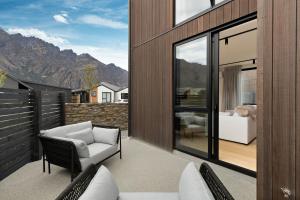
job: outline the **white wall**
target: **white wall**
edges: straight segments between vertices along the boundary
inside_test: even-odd
[[[120,91],[115,93],[115,102],[119,102],[123,99],[121,99],[121,94],[124,93],[128,93],[128,88],[126,88]]]
[[[99,86],[98,89],[98,103],[102,103],[102,92],[110,92],[111,94],[111,100],[113,103],[115,96],[114,98],[115,94],[114,96],[114,91],[108,88],[103,86]]]

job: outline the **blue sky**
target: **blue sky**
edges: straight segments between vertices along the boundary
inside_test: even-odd
[[[113,63],[127,70],[128,68],[128,0],[0,0],[0,27],[12,34],[16,33],[20,33],[25,36],[34,36],[54,44],[62,49],[71,49],[78,54],[84,53],[88,53],[102,62],[106,64]]]

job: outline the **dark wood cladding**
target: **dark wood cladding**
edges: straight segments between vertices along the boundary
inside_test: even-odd
[[[290,188],[293,194],[291,199],[295,199],[295,117],[295,111],[296,107],[295,102],[295,96],[296,86],[295,82],[296,64],[296,16],[297,10],[296,1],[287,1],[275,0],[273,6],[273,85],[273,136],[273,163],[273,175],[274,179],[273,184],[273,198],[282,199],[282,194],[281,187],[285,187]]]
[[[281,190],[282,186],[290,189],[292,193],[290,199],[299,199],[299,171],[299,122],[299,111],[299,105],[295,104],[299,101],[299,76],[297,66],[297,52],[299,62],[299,51],[297,51],[297,39],[299,42],[299,34],[297,35],[297,5],[296,0],[291,1],[273,0],[275,1],[263,0],[258,2],[258,11],[259,61],[259,102],[258,109],[263,111],[258,115],[258,160],[257,183],[257,189],[258,199],[285,199]]]
[[[173,149],[173,110],[172,106],[173,88],[173,44],[182,40],[217,27],[254,12],[256,12],[256,3],[251,2],[257,0],[236,0],[230,1],[181,25],[173,27],[173,0],[130,0],[130,8],[131,12],[130,17],[130,31],[131,47],[130,51],[131,57],[130,74],[131,78],[130,95],[130,133],[131,135],[169,150]]]
[[[258,110],[262,110],[264,112],[258,112],[257,121],[257,150],[258,154],[257,159],[257,199],[261,200],[266,199],[272,199],[272,184],[273,180],[272,175],[273,174],[272,167],[272,150],[273,146],[272,141],[272,118],[267,116],[272,116],[272,95],[272,76],[269,75],[273,73],[273,57],[272,53],[273,45],[273,40],[272,19],[273,13],[272,9],[273,5],[273,1],[258,1],[258,45],[258,55],[258,66],[257,70],[258,74],[257,85],[258,85],[257,102]]]
[[[300,192],[300,145],[300,134],[299,136],[300,130],[300,103],[299,105],[300,99],[300,20],[297,20],[297,54],[296,79],[296,103],[297,101],[296,105],[296,152],[296,189],[295,195],[299,200]],[[297,19],[300,19],[300,4],[298,1],[297,6]]]

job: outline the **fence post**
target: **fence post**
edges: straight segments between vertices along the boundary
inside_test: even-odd
[[[31,90],[33,101],[33,113],[34,111],[33,120],[33,126],[34,136],[33,153],[33,157],[32,159],[33,161],[40,160],[42,155],[42,147],[39,140],[38,136],[40,133],[42,118],[42,104],[41,91]]]
[[[65,93],[60,93],[60,105],[61,103],[60,107],[61,111],[60,109],[61,117],[61,126],[64,126],[65,124]]]

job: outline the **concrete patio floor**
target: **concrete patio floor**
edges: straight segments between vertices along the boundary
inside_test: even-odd
[[[128,138],[123,140],[123,158],[121,161],[117,155],[104,163],[111,171],[115,178],[121,192],[174,192],[178,191],[178,184],[181,173],[187,163],[192,159],[199,167],[203,160],[175,151],[173,153],[162,150],[158,148],[135,139]],[[38,161],[26,165],[11,175],[0,182],[0,200],[50,200],[55,199],[58,195],[70,182],[70,176],[68,171],[59,167],[52,165],[50,175],[42,172],[42,162]],[[222,167],[217,165],[211,164],[212,167],[224,184],[236,199],[247,200],[252,200],[256,199],[256,179]]]

